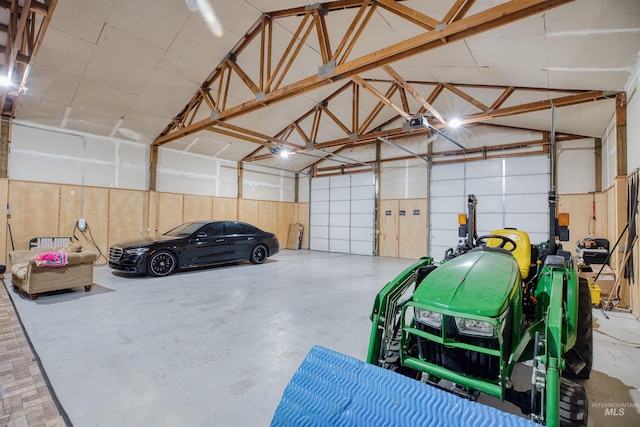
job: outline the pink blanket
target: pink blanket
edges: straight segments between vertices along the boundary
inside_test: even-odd
[[[37,267],[59,267],[67,265],[67,256],[66,252],[59,251],[61,252],[50,252],[39,254],[34,257],[35,262]]]

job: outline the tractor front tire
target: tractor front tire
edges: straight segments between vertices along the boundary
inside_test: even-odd
[[[587,280],[583,278],[579,278],[578,289],[579,287],[579,298],[578,317],[576,342],[573,348],[568,351],[565,355],[565,359],[567,366],[563,371],[563,377],[573,379],[588,379],[592,368],[593,358],[593,341],[592,318],[592,307],[591,294]],[[579,371],[575,372],[570,365],[583,365]]]
[[[560,384],[560,400],[558,409],[560,425],[562,427],[586,427],[588,424],[588,401],[585,389],[580,385],[563,378]]]
[[[383,367],[394,372],[411,378],[419,381],[422,375],[421,372],[402,365],[400,359],[400,349],[401,345],[398,335],[391,342],[388,350],[385,356],[382,366]]]

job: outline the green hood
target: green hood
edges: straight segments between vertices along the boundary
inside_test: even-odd
[[[427,276],[414,294],[414,301],[419,304],[426,304],[435,309],[444,309],[459,313],[465,313],[482,316],[497,317],[505,310],[520,285],[518,278],[518,265],[514,257],[508,254],[485,250],[481,251],[472,251],[443,264]]]

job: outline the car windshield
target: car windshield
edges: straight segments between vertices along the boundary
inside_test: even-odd
[[[180,237],[188,236],[192,234],[204,225],[201,223],[187,223],[179,226],[163,234],[167,236]]]

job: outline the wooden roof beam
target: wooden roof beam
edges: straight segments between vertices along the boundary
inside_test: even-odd
[[[153,145],[162,145],[211,126],[218,120],[239,116],[260,109],[265,105],[283,101],[292,97],[302,94],[340,79],[357,75],[371,69],[441,46],[443,40],[454,41],[463,39],[471,35],[475,35],[570,2],[575,0],[512,0],[448,24],[444,28],[427,32],[347,62],[337,65],[333,71],[325,76],[313,75],[268,93],[260,100],[249,100],[238,105],[220,112],[216,120],[210,118],[199,121],[179,131],[172,132],[168,128],[154,141]]]
[[[417,101],[428,111],[432,113],[441,123],[445,123],[445,119],[426,99],[422,97],[420,93],[397,73],[390,65],[384,65],[382,68],[397,82]]]

